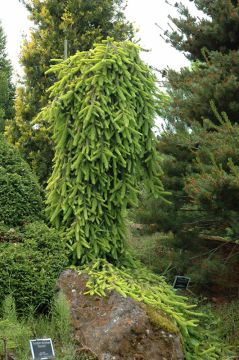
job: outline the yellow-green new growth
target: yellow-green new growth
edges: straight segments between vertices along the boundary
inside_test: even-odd
[[[152,129],[160,95],[157,90],[155,77],[139,57],[140,47],[130,42],[114,42],[108,39],[87,52],[80,52],[66,60],[53,66],[48,72],[54,74],[59,80],[49,89],[52,101],[39,116],[37,121],[46,118],[51,122],[54,136],[55,147],[54,168],[53,173],[48,183],[47,210],[50,220],[54,226],[61,229],[72,251],[73,262],[83,264],[100,257],[118,263],[127,257],[125,243],[126,232],[124,219],[127,206],[137,202],[137,182],[143,177],[154,194],[160,196],[163,192],[160,180],[160,171],[155,144],[155,138]]]
[[[178,296],[174,291],[171,286],[166,283],[163,277],[152,273],[140,264],[134,263],[134,266],[129,267],[116,267],[103,259],[98,259],[91,264],[77,269],[81,273],[87,273],[89,277],[86,294],[104,296],[113,290],[125,297],[129,296],[140,303],[145,304],[146,311],[153,324],[169,332],[175,333],[180,332],[186,360],[225,360],[230,358],[231,352],[220,343],[222,339],[215,339],[213,335],[208,331],[200,326],[200,319],[206,316],[191,309],[196,307],[188,303],[187,297]]]

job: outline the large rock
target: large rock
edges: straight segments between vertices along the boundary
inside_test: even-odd
[[[184,358],[179,335],[169,333],[153,325],[146,312],[137,302],[130,298],[125,298],[115,292],[111,292],[107,297],[91,296],[83,294],[87,291],[86,287],[87,275],[83,275],[79,276],[78,273],[72,270],[67,270],[61,274],[58,283],[58,288],[63,291],[70,304],[75,337],[76,341],[81,348],[88,349],[91,353],[96,355],[99,360],[117,360],[121,359],[130,360],[183,360]]]

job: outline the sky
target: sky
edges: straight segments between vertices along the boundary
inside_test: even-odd
[[[20,66],[18,62],[18,57],[21,47],[23,36],[27,34],[32,23],[28,19],[28,14],[26,10],[22,4],[20,4],[19,0],[0,0],[0,20],[7,38],[7,52],[10,59],[14,68],[14,79],[17,73],[21,73]]]
[[[160,69],[167,67],[178,69],[189,64],[184,55],[174,49],[159,36],[163,32],[154,24],[156,23],[165,30],[167,27],[168,19],[168,15],[177,15],[176,10],[171,6],[165,3],[165,0],[128,0],[128,6],[125,12],[127,19],[133,22],[138,31],[137,37],[141,38],[140,45],[150,51],[146,53],[142,53],[142,57],[148,64]],[[22,75],[22,71],[18,62],[18,58],[20,51],[23,37],[28,35],[31,24],[28,18],[28,14],[23,5],[19,3],[19,0],[0,0],[0,20],[7,37],[7,52],[14,68],[14,78],[16,79],[17,75]],[[198,14],[193,5],[189,0],[181,0],[183,4],[188,5],[194,14]],[[174,0],[169,1],[174,2]]]

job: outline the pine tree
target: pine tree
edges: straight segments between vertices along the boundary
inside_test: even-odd
[[[217,281],[216,277],[213,278],[213,256],[209,257],[206,265],[208,270],[204,280],[200,279],[204,267],[200,265],[204,258],[201,254],[209,252],[208,245],[204,240],[238,241],[237,213],[237,200],[239,191],[238,176],[237,138],[238,126],[238,69],[239,63],[237,37],[238,15],[238,2],[195,0],[194,4],[212,18],[205,18],[200,20],[194,19],[184,7],[178,5],[181,17],[172,21],[178,28],[178,32],[167,33],[169,41],[178,49],[185,52],[188,58],[193,60],[191,66],[180,71],[167,70],[165,76],[167,84],[167,90],[171,98],[168,106],[165,110],[167,123],[166,131],[160,135],[158,147],[164,158],[162,165],[164,173],[163,182],[165,189],[172,192],[172,205],[165,206],[163,217],[160,211],[154,221],[159,224],[158,230],[165,231],[172,230],[175,236],[174,247],[186,252],[184,258],[183,270],[189,272],[200,282]],[[197,256],[198,265],[194,269],[190,261],[186,264],[186,259]],[[218,243],[214,243],[216,255]],[[212,264],[212,272],[210,273],[210,264]],[[228,259],[228,271],[231,271],[229,264]]]
[[[49,134],[49,128],[47,123],[38,127],[32,128],[31,122],[37,114],[41,108],[47,104],[48,98],[47,88],[53,84],[55,80],[54,76],[45,74],[51,63],[51,59],[58,58],[63,58],[64,50],[64,39],[68,39],[68,56],[74,55],[76,51],[80,51],[89,50],[93,45],[93,43],[110,36],[117,40],[131,39],[133,36],[133,28],[131,24],[125,20],[123,12],[124,4],[124,0],[107,0],[87,1],[69,0],[65,1],[51,0],[31,0],[23,2],[29,11],[31,20],[34,22],[35,26],[31,31],[31,35],[30,40],[25,40],[23,46],[20,60],[23,66],[25,73],[25,78],[24,87],[19,90],[18,94],[16,114],[16,122],[7,129],[7,135],[10,141],[15,144],[34,169],[41,180],[41,182],[45,182],[51,172],[52,150],[51,134]]]
[[[194,60],[190,68],[182,68],[180,72],[169,70],[167,74],[168,90],[171,100],[168,110],[168,122],[173,126],[173,132],[169,132],[161,138],[159,147],[166,142],[169,146],[167,154],[172,156],[166,167],[168,167],[167,174],[173,161],[183,165],[184,172],[178,175],[178,191],[183,191],[184,201],[181,207],[190,206],[195,209],[195,205],[204,212],[206,203],[205,196],[217,199],[216,192],[221,192],[221,201],[228,203],[225,192],[220,189],[219,182],[217,191],[212,185],[210,179],[214,182],[215,175],[231,177],[231,168],[226,164],[230,159],[237,167],[236,153],[234,153],[235,144],[230,132],[237,134],[238,112],[239,108],[238,101],[239,61],[237,39],[237,26],[239,26],[239,18],[237,13],[239,6],[237,1],[223,1],[219,0],[211,2],[204,0],[195,0],[194,2],[197,8],[211,18],[193,19],[186,8],[178,5],[181,18],[172,20],[177,27],[181,34],[181,40],[176,44],[176,32],[167,33],[172,44],[182,51],[187,52],[189,58]],[[172,136],[177,144],[181,144],[191,156],[189,161],[179,151],[175,152],[175,146],[172,146]],[[224,215],[229,228],[234,220],[228,222],[229,213],[225,210]],[[208,209],[209,213],[205,213],[205,217],[210,216],[211,208],[209,198]],[[230,124],[229,131],[225,131],[225,122]],[[231,150],[231,154],[227,150],[227,142]],[[224,120],[219,113],[225,112]],[[220,157],[216,150],[220,146]],[[206,152],[211,155],[201,157]],[[225,145],[221,139],[223,133]],[[218,171],[221,165],[222,172]],[[213,232],[217,233],[214,226]]]
[[[203,124],[204,119],[209,118],[218,125],[218,119],[215,115],[213,110],[210,105],[210,101],[213,101],[216,107],[219,112],[226,112],[232,123],[239,123],[238,115],[239,109],[239,104],[237,100],[239,93],[239,55],[237,51],[231,51],[227,54],[216,52],[206,53],[205,62],[194,62],[190,68],[183,68],[178,72],[170,69],[167,73],[168,92],[171,97],[171,105],[167,113],[168,119],[174,119],[181,120],[189,126],[196,122]]]
[[[195,61],[195,60],[206,61],[201,49],[205,48],[209,51],[218,51],[226,55],[230,51],[237,51],[239,44],[239,40],[237,35],[239,30],[239,5],[237,0],[193,0],[196,8],[202,12],[204,16],[200,18],[191,15],[187,7],[179,2],[175,2],[175,7],[178,9],[179,17],[174,18],[170,17],[172,23],[176,26],[176,30],[172,31],[166,31],[165,34],[171,45],[180,51],[184,52],[189,59]]]
[[[218,120],[211,108],[210,103],[212,99],[219,112],[225,111],[232,122],[238,122],[238,89],[239,75],[238,71],[239,65],[239,60],[238,49],[239,43],[237,34],[239,29],[239,6],[238,1],[225,0],[206,1],[208,0],[194,0],[196,7],[205,13],[201,20],[191,16],[187,8],[181,4],[176,4],[180,17],[171,19],[173,23],[176,27],[176,31],[166,31],[166,35],[169,42],[177,49],[183,52],[193,62],[191,68],[184,68],[179,72],[171,70],[166,71],[166,82],[168,82],[169,93],[172,98],[171,106],[168,112],[168,118],[181,119],[189,125],[196,121],[202,123],[205,118],[209,118],[217,124]]]

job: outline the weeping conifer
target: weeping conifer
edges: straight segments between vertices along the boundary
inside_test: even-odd
[[[151,273],[135,261],[134,267],[126,266],[129,259],[124,241],[126,236],[124,217],[127,206],[137,201],[137,182],[143,177],[154,194],[160,196],[164,195],[159,177],[160,171],[152,128],[158,102],[160,95],[157,90],[154,76],[146,65],[139,58],[139,47],[130,42],[118,43],[108,40],[95,46],[93,50],[79,53],[65,61],[54,65],[49,72],[54,73],[58,80],[50,89],[52,101],[38,117],[39,124],[43,119],[51,121],[55,144],[55,153],[53,173],[48,183],[47,210],[52,224],[61,229],[72,251],[72,260],[80,266],[74,268],[82,273],[86,273],[89,279],[87,283],[88,293],[92,295],[103,296],[109,291],[114,290],[124,296],[129,296],[138,301],[144,303],[156,318],[160,327],[167,325],[167,331],[176,333],[180,330],[186,359],[196,360],[200,359],[211,360],[225,358],[224,353],[230,356],[230,352],[219,344],[209,331],[202,331],[198,324],[198,319],[191,320],[193,305],[186,304],[185,298],[176,295],[162,277]],[[162,312],[167,314],[165,322]],[[202,316],[199,312],[196,317]]]
[[[84,264],[96,258],[104,258],[115,263],[122,262],[127,252],[125,245],[126,232],[124,219],[127,206],[137,201],[137,181],[144,176],[148,185],[155,194],[162,195],[162,187],[159,175],[160,171],[155,146],[155,139],[152,129],[159,97],[154,76],[149,69],[140,59],[138,46],[130,42],[114,42],[109,39],[97,45],[90,51],[80,52],[66,60],[52,66],[48,73],[53,73],[58,80],[50,89],[51,102],[38,117],[38,121],[45,118],[51,123],[55,145],[54,169],[48,183],[47,210],[52,224],[63,231],[64,237],[72,250],[73,262]]]

